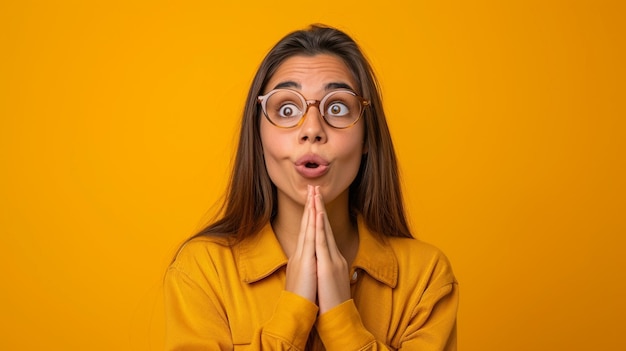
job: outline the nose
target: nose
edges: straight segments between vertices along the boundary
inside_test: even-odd
[[[311,142],[318,142],[325,143],[327,138],[325,127],[325,123],[319,109],[319,104],[310,104],[305,113],[304,120],[301,126],[300,125],[299,140],[302,142],[310,141]]]

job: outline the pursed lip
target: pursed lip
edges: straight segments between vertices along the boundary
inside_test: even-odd
[[[306,178],[315,178],[323,176],[329,169],[330,163],[326,160],[320,156],[315,154],[307,154],[297,159],[295,163],[295,167],[297,172],[302,176]]]

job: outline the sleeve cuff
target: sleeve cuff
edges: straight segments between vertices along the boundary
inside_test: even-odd
[[[350,299],[337,306],[320,316],[318,318],[316,327],[320,337],[325,345],[327,350],[337,350],[360,349],[376,341],[374,337],[364,326],[361,320],[360,315],[352,299]]]
[[[265,332],[283,340],[290,344],[301,347],[303,349],[306,344],[309,333],[316,320],[318,311],[318,306],[302,297],[296,294],[286,291],[282,291],[272,317],[264,328]]]

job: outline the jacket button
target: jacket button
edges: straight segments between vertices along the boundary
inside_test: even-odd
[[[352,275],[352,281],[355,282],[357,280],[358,276],[358,272],[355,270]]]

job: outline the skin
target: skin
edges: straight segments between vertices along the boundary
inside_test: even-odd
[[[304,297],[319,306],[321,314],[350,298],[349,268],[358,248],[358,231],[350,221],[348,206],[348,189],[358,172],[364,148],[364,127],[362,119],[349,129],[335,129],[326,124],[317,108],[310,107],[302,124],[298,127],[290,129],[281,129],[270,124],[265,118],[261,118],[261,138],[266,166],[271,179],[277,188],[278,212],[272,224],[277,237],[289,259],[286,272],[286,290]],[[356,91],[357,86],[349,70],[342,60],[332,55],[321,54],[313,56],[295,56],[285,60],[267,84],[267,92],[278,87],[285,87],[301,92],[306,99],[321,100],[325,94],[342,86]],[[320,156],[329,162],[328,172],[317,178],[305,178],[296,171],[295,162],[304,155],[313,153]]]

